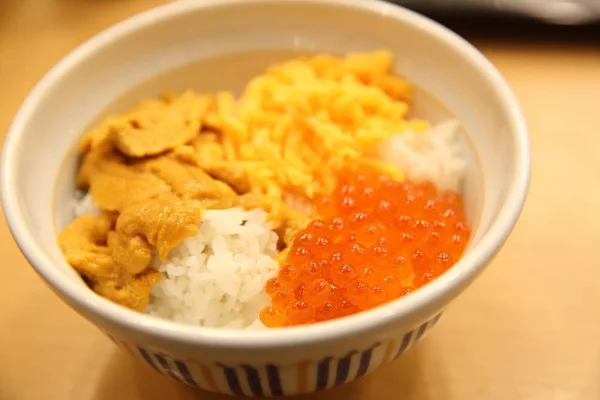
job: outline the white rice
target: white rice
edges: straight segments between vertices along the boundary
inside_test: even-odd
[[[251,329],[264,328],[258,317],[260,309],[270,302],[264,290],[265,281],[276,275],[279,267],[276,261],[278,235],[273,231],[265,211],[259,209],[250,211],[232,207],[232,209],[204,211],[200,220],[198,233],[171,251],[167,262],[163,263],[155,259],[152,266],[161,273],[161,280],[152,289],[150,303],[144,312],[180,323],[214,328]],[[75,215],[97,215],[99,211],[87,194],[75,204]]]
[[[197,235],[187,239],[170,253],[168,261],[164,263],[154,260],[152,265],[162,274],[162,279],[152,288],[150,304],[144,312],[177,322],[196,326],[237,329],[265,328],[258,319],[260,309],[269,303],[268,296],[263,292],[266,281],[277,274],[278,265],[274,258],[277,252],[277,236],[267,219],[267,214],[262,210],[245,211],[241,209],[234,208],[223,210],[210,210],[203,213]],[[459,124],[455,121],[447,121],[433,127],[425,133],[405,132],[393,136],[380,146],[381,159],[399,166],[410,180],[429,180],[442,190],[459,190],[466,168],[457,134]],[[76,215],[88,214],[97,215],[98,211],[90,196],[78,192],[74,209]],[[299,210],[308,211],[306,202],[289,195],[285,200]]]
[[[77,191],[75,195],[74,204],[74,212],[76,217],[83,215],[93,215],[95,216],[100,214],[100,210],[93,202],[91,195],[80,191]]]
[[[151,301],[146,310],[147,313],[182,323],[206,327],[238,329],[261,326],[258,317],[260,309],[268,304],[268,297],[264,292],[265,281],[277,274],[278,265],[274,258],[277,253],[277,234],[271,230],[271,226],[267,219],[267,214],[262,210],[245,211],[235,208],[223,210],[211,210],[203,212],[197,235],[187,239],[170,253],[168,263],[156,263],[155,267],[161,272],[162,280],[153,287]]]
[[[311,201],[307,198],[303,196],[291,193],[283,192],[283,200],[286,204],[294,209],[307,215],[313,215],[313,206]]]
[[[448,120],[432,127],[424,133],[419,133],[408,131],[392,136],[380,146],[380,156],[382,160],[398,166],[406,175],[409,180],[418,181],[431,181],[442,191],[450,190],[459,191],[461,182],[466,171],[467,165],[464,158],[458,135],[459,123],[454,120]]]

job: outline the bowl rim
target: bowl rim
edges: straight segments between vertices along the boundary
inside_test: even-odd
[[[428,18],[407,9],[379,0],[364,2],[348,0],[184,0],[170,3],[144,11],[104,30],[79,46],[56,64],[36,85],[27,97],[14,118],[6,137],[0,168],[2,169],[1,198],[8,226],[20,250],[40,276],[53,288],[83,309],[123,328],[167,340],[214,347],[240,348],[289,347],[320,341],[334,340],[351,335],[362,333],[407,317],[416,315],[457,287],[463,288],[486,266],[506,240],[520,216],[527,195],[530,178],[530,146],[528,132],[523,114],[514,94],[498,70],[473,46],[460,36]],[[511,133],[514,139],[514,177],[507,190],[507,197],[493,223],[477,245],[473,248],[451,269],[432,282],[398,301],[394,301],[363,313],[358,313],[344,318],[289,329],[253,330],[251,334],[243,330],[230,330],[187,326],[129,310],[99,296],[63,274],[31,237],[32,227],[26,226],[21,212],[15,178],[23,130],[28,120],[35,117],[35,110],[43,95],[57,85],[61,78],[82,60],[100,51],[121,37],[149,26],[158,21],[170,19],[191,11],[199,12],[213,8],[245,4],[265,5],[274,3],[323,5],[354,9],[361,12],[377,14],[428,32],[454,51],[464,56],[491,84],[505,114],[509,120]]]

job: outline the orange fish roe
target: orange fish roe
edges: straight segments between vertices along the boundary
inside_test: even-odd
[[[313,220],[305,230],[297,236],[278,275],[267,282],[266,291],[271,298],[271,305],[261,310],[260,319],[268,327],[294,326],[337,318],[372,308],[405,295],[424,285],[450,268],[462,255],[470,236],[470,230],[466,224],[461,196],[455,193],[439,194],[432,183],[399,182],[375,175],[357,175],[342,175],[333,195],[315,199],[316,211],[320,218]]]

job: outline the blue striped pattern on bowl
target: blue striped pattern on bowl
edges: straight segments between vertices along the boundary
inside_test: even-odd
[[[209,391],[239,396],[258,396],[263,397],[286,396],[313,392],[323,390],[352,381],[399,357],[422,338],[438,321],[441,313],[398,339],[376,343],[368,349],[351,351],[342,358],[328,356],[318,361],[306,361],[298,364],[286,365],[277,365],[269,364],[261,366],[249,365],[232,366],[219,363],[212,365],[204,364],[194,360],[177,359],[109,336],[118,346],[157,371],[180,382]]]

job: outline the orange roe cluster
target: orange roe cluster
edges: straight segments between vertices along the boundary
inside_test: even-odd
[[[313,220],[305,230],[297,236],[277,277],[270,279],[266,285],[266,293],[271,297],[271,304],[260,311],[260,320],[268,327],[292,326],[334,319],[372,308],[405,295],[424,285],[450,268],[462,255],[470,236],[470,229],[466,226],[461,196],[456,193],[439,194],[432,183],[399,182],[376,175],[347,175],[342,176],[333,194],[315,199],[315,209],[320,218]]]

